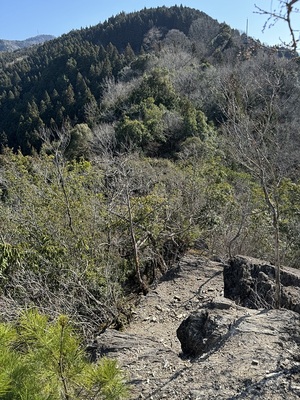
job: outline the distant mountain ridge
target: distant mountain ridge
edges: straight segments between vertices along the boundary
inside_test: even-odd
[[[47,41],[51,40],[55,38],[55,36],[49,35],[38,35],[34,37],[33,37],[23,40],[8,40],[0,39],[0,51],[13,51],[29,47],[37,44],[41,44]]]

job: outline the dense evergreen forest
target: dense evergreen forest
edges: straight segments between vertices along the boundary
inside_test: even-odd
[[[0,299],[3,325],[20,317],[25,331],[9,336],[12,344],[37,321],[60,336],[68,323],[58,315],[67,315],[85,340],[109,326],[119,329],[131,319],[131,309],[139,293],[147,294],[150,285],[172,267],[178,258],[188,250],[223,259],[237,254],[253,255],[276,263],[299,267],[300,213],[299,151],[300,60],[285,48],[269,48],[201,12],[185,7],[145,9],[126,15],[124,12],[96,26],[73,32],[30,49],[0,54]],[[36,307],[39,312],[50,316],[50,323],[39,314],[23,314],[23,310]],[[27,353],[32,357],[40,357],[37,348],[31,347]],[[99,374],[91,386],[91,392],[102,379]],[[116,387],[123,382],[116,372]],[[64,391],[64,376],[57,374]],[[35,343],[40,343],[42,335],[35,334]]]

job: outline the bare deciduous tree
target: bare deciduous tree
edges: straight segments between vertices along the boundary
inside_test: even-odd
[[[240,69],[234,73],[229,72],[225,79],[226,83],[223,87],[224,103],[224,111],[227,121],[223,126],[228,148],[234,160],[260,183],[266,207],[272,222],[272,226],[274,241],[274,261],[276,265],[276,284],[275,307],[280,308],[280,268],[281,263],[280,250],[280,224],[282,216],[283,194],[283,184],[286,179],[290,179],[293,175],[299,151],[299,140],[296,126],[295,101],[296,86],[292,87],[289,82],[293,68],[286,60],[279,61],[274,58],[258,60],[254,63],[248,63],[244,71]]]
[[[287,24],[289,31],[291,39],[289,43],[282,43],[292,48],[295,53],[296,53],[300,39],[299,34],[299,28],[294,26],[294,16],[300,12],[299,8],[297,7],[300,3],[299,0],[277,0],[277,6],[273,7],[273,0],[271,0],[270,11],[264,9],[255,5],[258,13],[264,15],[268,16],[267,20],[264,25],[263,29],[274,26],[279,20],[283,21]]]

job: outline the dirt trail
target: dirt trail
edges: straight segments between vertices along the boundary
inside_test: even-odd
[[[182,397],[181,389],[174,388],[172,383],[181,375],[189,376],[193,364],[189,360],[180,357],[181,347],[176,335],[176,331],[181,322],[193,311],[201,308],[203,304],[222,294],[222,265],[194,255],[184,257],[177,266],[172,269],[147,296],[141,298],[139,305],[134,311],[134,318],[130,325],[125,332],[113,332],[112,337],[109,333],[107,338],[112,348],[115,344],[119,362],[127,371],[133,386],[132,399],[185,399],[194,397]],[[101,337],[101,342],[105,338]]]
[[[99,353],[117,357],[119,363],[126,372],[131,386],[131,400],[141,399],[154,400],[166,399],[171,400],[228,400],[249,399],[279,400],[283,399],[292,400],[300,398],[300,341],[286,330],[287,325],[300,333],[300,320],[296,314],[289,311],[263,310],[250,310],[233,305],[230,310],[220,311],[220,318],[226,311],[234,320],[242,321],[228,336],[218,349],[195,360],[184,357],[181,353],[181,346],[176,335],[176,331],[182,321],[186,319],[191,313],[201,309],[210,302],[220,303],[230,301],[223,298],[223,265],[192,254],[185,256],[176,267],[167,274],[147,296],[143,297],[134,312],[134,319],[124,332],[108,329],[98,340],[100,349]]]
[[[178,355],[181,351],[180,344],[176,336],[176,331],[181,321],[187,317],[191,312],[201,308],[204,302],[206,303],[218,296],[222,295],[223,287],[222,275],[223,267],[219,263],[209,262],[205,259],[195,256],[185,256],[178,266],[171,270],[163,280],[146,297],[142,298],[138,307],[135,311],[134,319],[130,326],[125,332],[140,335],[152,339],[158,340]]]

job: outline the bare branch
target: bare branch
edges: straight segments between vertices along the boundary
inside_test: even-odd
[[[299,13],[299,9],[294,7],[300,0],[279,0],[279,9],[276,9],[268,11],[260,7],[255,4],[255,8],[259,11],[256,12],[259,14],[269,16],[263,27],[263,31],[268,27],[272,27],[280,20],[284,21],[287,24],[291,38],[290,43],[282,43],[292,48],[295,53],[296,53],[299,41],[299,38],[296,38],[296,32],[300,32],[294,28],[292,22],[292,15],[298,13]],[[272,1],[271,5],[274,3]]]

